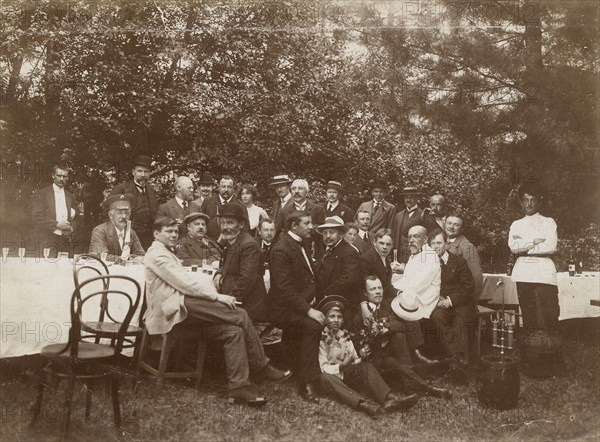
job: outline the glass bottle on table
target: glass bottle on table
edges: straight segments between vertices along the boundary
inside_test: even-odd
[[[575,276],[576,270],[576,264],[571,251],[570,256],[570,258],[568,262],[568,272],[570,277],[571,277]]]

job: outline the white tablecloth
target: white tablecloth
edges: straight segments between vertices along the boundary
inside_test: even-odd
[[[600,300],[600,272],[589,272],[571,277],[566,273],[557,273],[557,280],[559,296],[560,313],[559,320],[590,317],[600,317],[600,308],[590,305],[591,299]],[[504,274],[484,274],[484,282],[480,300],[487,300],[493,304],[501,304],[503,294],[505,304],[519,305],[516,284],[512,282],[512,278]]]
[[[37,262],[34,258],[29,258],[23,263],[17,258],[9,258],[0,264],[0,357],[12,357],[39,353],[45,345],[68,341],[68,331],[70,327],[70,303],[74,287],[72,272],[72,264],[65,257],[51,262],[42,259]],[[144,275],[144,266],[140,264],[127,266],[113,265],[109,267],[110,274],[130,276],[140,284],[143,296],[145,280]],[[84,307],[84,320],[98,320],[99,302],[89,301]],[[123,281],[113,280],[110,288],[121,289],[133,294],[133,284]],[[127,309],[127,302],[114,304],[111,301],[111,310],[116,309],[117,317]],[[139,311],[142,305],[141,297],[138,309],[131,323],[137,325],[139,321]],[[85,279],[92,276],[92,271],[85,270],[81,276]],[[92,289],[99,289],[99,280],[96,284]],[[84,294],[92,292],[84,289]]]

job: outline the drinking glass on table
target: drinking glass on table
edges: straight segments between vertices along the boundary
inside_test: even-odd
[[[24,247],[19,247],[18,251],[18,255],[22,262],[23,261],[24,261],[26,250]]]
[[[2,251],[3,262],[7,262],[7,260],[9,252],[9,248],[8,247],[4,247],[3,246]]]
[[[104,262],[106,262],[108,254],[108,253],[106,250],[105,252],[101,252],[100,255],[100,259]]]
[[[43,256],[45,260],[48,260],[50,252],[50,248],[46,248],[48,247],[44,248],[43,249]]]

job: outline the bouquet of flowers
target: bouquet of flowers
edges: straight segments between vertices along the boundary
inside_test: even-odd
[[[360,347],[363,348],[368,345],[372,352],[382,348],[388,343],[388,335],[390,328],[387,318],[383,318],[377,320],[373,319],[368,326],[365,326],[360,332]]]

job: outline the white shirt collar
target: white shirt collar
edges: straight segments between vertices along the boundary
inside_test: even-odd
[[[179,198],[181,197],[175,196],[175,198],[176,202],[180,205],[179,206],[183,208],[183,199]]]
[[[456,241],[458,237],[458,236],[454,238],[448,238],[447,242],[450,243],[452,243]]]
[[[119,229],[116,225],[111,222],[111,223],[115,229],[115,230],[117,234],[118,237],[122,232],[124,236],[125,230],[126,229],[120,230]]]
[[[447,251],[445,251],[443,255],[439,258],[445,263],[443,264],[447,264],[448,262],[449,256],[449,252]]]
[[[299,204],[294,201],[294,206],[300,210],[302,211],[305,210],[307,202],[307,200],[303,200],[305,201],[301,204]]]
[[[385,201],[386,200],[382,200],[381,202],[376,201],[378,200],[373,199],[373,204],[376,205],[376,204],[383,205]]]
[[[290,230],[288,230],[288,234],[296,241],[300,243],[302,243],[302,238]]]
[[[380,306],[368,301],[368,305],[369,307],[371,312],[378,310]]]
[[[225,200],[220,194],[218,195],[221,203],[222,204],[230,203],[232,200],[233,196],[230,197],[229,200]]]
[[[287,203],[291,198],[292,196],[291,192],[288,192],[288,194],[286,196],[281,199],[283,204]]]
[[[331,249],[331,250],[337,247],[344,239],[343,236],[336,244],[329,248]]]
[[[271,246],[272,242],[271,243],[267,243],[265,240],[261,240],[262,244],[266,246]]]
[[[411,212],[417,209],[418,207],[418,205],[417,204],[413,205],[413,206],[409,208],[407,206],[407,211],[410,212]]]
[[[53,183],[52,185],[54,190],[54,192],[64,192],[64,187],[62,187],[62,188]]]
[[[333,203],[329,202],[327,202],[327,207],[331,206],[331,208],[332,210],[336,208],[339,204],[339,201],[337,201]]]
[[[365,239],[365,235],[367,235],[368,231],[363,230],[359,228],[359,232],[358,233],[361,238],[362,239],[364,240]]]

